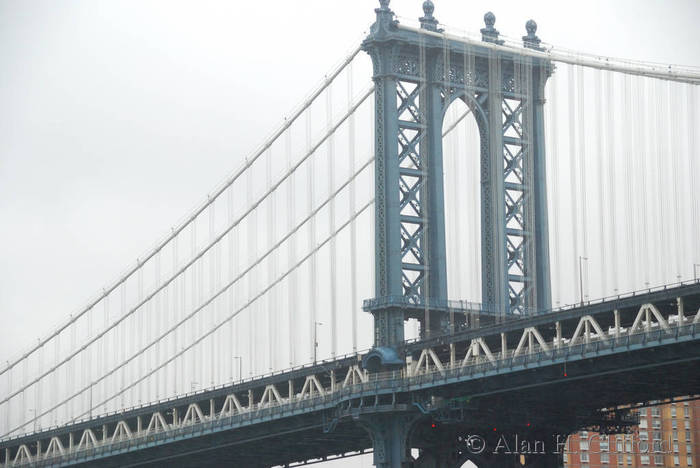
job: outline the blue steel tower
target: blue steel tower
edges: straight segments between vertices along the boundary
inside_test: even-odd
[[[551,63],[517,48],[502,46],[492,13],[486,14],[481,44],[469,43],[441,33],[431,0],[424,3],[420,29],[398,24],[387,0],[380,0],[375,22],[362,47],[372,58],[375,87],[375,193],[376,273],[375,298],[365,302],[365,309],[374,315],[375,349],[366,359],[367,367],[374,370],[401,363],[399,346],[404,340],[404,320],[419,318],[424,335],[442,334],[449,329],[448,312],[442,134],[444,114],[452,102],[460,98],[468,107],[478,126],[480,137],[482,309],[499,320],[515,315],[521,315],[551,307],[548,241],[543,110],[545,84],[553,69]],[[540,49],[534,21],[528,21],[524,48]]]

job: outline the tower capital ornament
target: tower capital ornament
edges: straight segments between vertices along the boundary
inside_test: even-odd
[[[423,4],[423,8],[424,16],[419,19],[422,29],[438,32],[438,21],[433,15],[435,8],[434,3],[430,0],[426,0]]]
[[[540,45],[541,41],[536,34],[537,28],[537,23],[531,19],[526,22],[526,29],[527,35],[522,37],[524,47],[528,48],[537,49],[541,49]]]

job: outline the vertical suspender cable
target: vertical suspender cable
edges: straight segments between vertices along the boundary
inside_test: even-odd
[[[148,321],[152,324],[149,328],[146,336],[147,342],[150,342],[152,336],[155,335],[160,328],[160,317],[162,306],[161,301],[165,294],[159,294],[154,298],[153,305],[154,310],[151,315],[154,316]],[[161,262],[161,252],[158,252],[154,259],[154,284],[157,288],[160,284]],[[154,396],[156,400],[160,398],[160,380],[163,373],[156,373],[154,379],[155,388],[149,392],[149,397],[148,402]],[[151,353],[151,359],[147,359],[147,369],[151,368],[151,366],[155,366],[160,360],[160,344],[159,342]]]
[[[652,109],[644,104],[648,102],[648,94],[647,89],[648,79],[641,77],[634,77],[638,84],[638,89],[636,94],[637,100],[637,111],[638,119],[636,119],[637,135],[635,139],[640,143],[641,148],[636,159],[639,159],[641,163],[637,201],[639,217],[639,225],[642,232],[640,250],[640,256],[642,264],[640,269],[643,275],[642,281],[647,289],[651,283],[651,270],[650,266],[651,262],[649,239],[651,229],[647,221],[651,198],[651,194],[647,182],[648,165],[649,155],[649,113]]]
[[[682,250],[682,237],[681,228],[682,218],[680,204],[681,206],[680,186],[678,179],[680,172],[680,148],[681,136],[679,131],[680,125],[679,115],[681,112],[681,104],[677,98],[678,96],[674,91],[675,84],[671,81],[667,81],[669,105],[671,110],[670,128],[671,132],[671,160],[672,164],[669,176],[669,187],[672,187],[673,195],[673,221],[671,224],[673,229],[675,252],[675,262],[674,269],[675,276],[673,281],[680,281],[682,278],[682,270],[681,259],[684,253]]]
[[[577,76],[576,80],[577,86],[577,133],[576,138],[577,142],[578,168],[579,181],[577,185],[578,193],[578,198],[580,202],[580,211],[581,255],[584,260],[588,258],[588,218],[587,214],[588,208],[588,198],[586,152],[586,143],[585,98],[585,69],[582,67],[577,67]],[[588,283],[588,265],[591,260],[583,262],[583,267],[579,273],[584,277],[581,279],[583,286],[580,297],[586,301],[586,291]],[[594,259],[600,263],[601,259]]]
[[[310,351],[310,361],[315,356],[316,344],[315,337],[317,324],[316,297],[317,293],[316,286],[316,254],[309,259],[310,277],[308,285],[308,290],[310,305],[310,320],[309,337],[311,342]],[[308,161],[307,181],[308,185],[308,211],[310,214],[313,210],[315,195],[315,163],[315,155],[312,155]],[[312,217],[308,226],[309,231],[308,244],[310,251],[314,251],[316,244],[316,228],[315,217]],[[306,128],[306,142],[307,150],[311,150],[312,142],[311,136],[312,132],[312,118],[310,110],[307,111]]]
[[[237,340],[235,335],[234,320],[229,321],[228,332],[225,337],[227,344],[227,353],[224,359],[224,366],[228,359],[230,362],[230,382],[233,382],[236,375],[234,371],[234,367],[238,358],[237,351]],[[235,275],[235,266],[238,231],[238,226],[228,236],[228,278],[233,278]],[[235,201],[234,192],[233,188],[228,189],[227,204],[228,223],[229,225],[233,222],[235,215],[234,205]],[[235,306],[235,298],[236,288],[230,288],[227,297],[228,304],[227,311],[233,310]]]
[[[190,272],[191,276],[190,303],[193,310],[197,305],[197,280],[199,273],[197,265],[194,265]],[[185,375],[189,376],[191,381],[190,389],[195,386],[194,379],[196,375],[197,366],[196,365],[197,360],[196,358],[197,348],[195,348],[190,350],[190,364],[189,369]],[[190,240],[190,255],[194,255],[196,248],[196,237],[197,233],[196,222],[191,223]],[[195,340],[197,333],[197,321],[193,321],[190,328],[190,337],[188,341],[192,342]]]
[[[687,126],[689,169],[688,174],[687,187],[693,187],[700,178],[700,161],[698,161],[700,154],[698,147],[697,135],[700,131],[698,126],[697,111],[698,106],[697,95],[697,85],[686,84],[686,98],[685,100],[688,104]],[[690,189],[690,196],[691,224],[691,239],[700,239],[700,198],[697,190]],[[698,264],[700,264],[700,247],[697,241],[691,242],[692,248],[692,252],[688,253],[692,255],[693,265],[693,279],[697,280],[696,275],[696,269]]]
[[[218,354],[216,351],[216,340],[219,334],[215,333],[209,337],[210,348],[208,357],[209,363],[209,381],[212,388],[215,384],[215,365]],[[218,249],[214,248],[209,253],[209,295],[213,295],[216,289],[215,279],[216,275],[216,266]],[[209,214],[209,242],[212,242],[216,236],[215,229],[215,205],[214,201],[208,208]],[[212,329],[216,321],[218,308],[218,301],[214,301],[209,312],[209,322],[208,326]]]
[[[120,325],[121,340],[120,353],[120,362],[124,362],[126,359],[126,352],[128,348],[129,341],[128,340],[128,325],[126,321]],[[121,310],[121,316],[123,316],[127,310],[126,303],[127,292],[126,287],[127,283],[125,282],[120,286],[121,298],[120,304]],[[121,369],[120,375],[121,379],[120,388],[126,388],[127,369],[125,367]],[[121,393],[120,406],[121,408],[125,407],[125,394]]]
[[[357,273],[357,231],[356,222],[352,222],[350,228],[350,283],[351,289],[350,294],[352,346],[353,353],[358,350],[358,343],[357,336],[358,332],[357,315],[358,310]],[[355,140],[356,136],[355,129],[355,115],[353,112],[348,119],[348,132],[349,136],[348,145],[349,161],[350,173],[354,173],[356,161]],[[348,108],[352,108],[354,97],[353,66],[350,62],[347,72],[347,92]],[[349,187],[349,214],[355,213],[356,197],[356,184],[353,180]]]
[[[101,358],[102,365],[98,367],[98,373],[103,366],[106,365],[111,367],[111,363],[113,354],[110,353],[109,344],[111,338],[114,350],[116,347],[116,340],[117,336],[116,330],[111,333],[111,337],[109,336],[103,340]],[[109,324],[109,317],[110,299],[108,295],[104,301],[103,329],[106,329]],[[100,398],[103,398],[107,391],[107,382],[105,381],[101,384]],[[107,413],[107,406],[105,405],[101,410],[103,413]],[[58,339],[57,335],[56,339]]]
[[[289,365],[292,367],[295,361],[295,345],[294,340],[297,335],[298,325],[294,320],[294,314],[299,314],[297,303],[297,289],[296,285],[297,271],[292,271],[289,276],[288,281],[287,320],[289,333],[288,338]],[[295,222],[295,215],[296,197],[295,184],[296,174],[291,174],[288,180],[287,191],[287,225],[289,232],[293,229]],[[291,132],[287,132],[285,139],[285,149],[286,153],[288,170],[292,168],[293,162]],[[288,265],[293,265],[295,261],[296,251],[296,236],[292,236],[289,240],[288,251]]]
[[[595,186],[594,194],[597,196],[597,216],[592,218],[598,219],[598,241],[591,250],[599,253],[599,259],[595,260],[598,281],[598,286],[595,297],[605,297],[605,290],[607,283],[606,275],[608,267],[605,236],[606,230],[606,221],[604,207],[605,194],[604,177],[604,139],[602,122],[604,118],[603,116],[609,112],[603,108],[602,89],[602,75],[604,72],[597,70],[593,70],[594,89],[593,87],[595,123],[593,127],[593,140],[595,147],[597,176],[593,178]]]
[[[248,375],[253,376],[256,369],[255,348],[254,344],[257,340],[255,317],[257,308],[254,303],[247,311],[248,323],[248,355],[247,357],[249,362]],[[248,229],[246,241],[246,247],[248,251],[248,260],[250,266],[255,262],[257,248],[257,216],[258,212],[257,208],[250,213],[248,221]],[[248,275],[248,298],[254,297],[257,277],[257,268],[253,268]],[[248,171],[247,178],[247,206],[252,206],[253,198],[253,176],[252,171]]]
[[[267,370],[272,371],[274,367],[274,346],[276,342],[275,322],[273,319],[273,311],[276,311],[275,296],[277,288],[272,288],[267,295],[267,301],[266,320],[268,328],[268,332],[266,338],[268,346],[267,353]],[[274,226],[276,214],[275,205],[275,193],[269,195],[267,211],[267,245],[268,247],[274,244]],[[270,191],[272,184],[272,153],[269,149],[266,155],[266,190]],[[273,253],[268,260],[268,267],[267,284],[274,282],[276,253]]]
[[[171,306],[172,310],[171,316],[174,324],[179,319],[180,309],[180,293],[181,285],[184,279],[184,274],[182,277],[173,282],[172,291],[172,302]],[[172,266],[173,272],[177,271],[179,262],[178,257],[179,236],[175,236],[172,243]],[[179,378],[178,367],[182,361],[181,359],[173,363],[172,386],[172,395],[176,395],[178,392],[178,384]],[[179,332],[173,333],[171,355],[175,355],[178,349],[178,342]]]
[[[330,321],[329,325],[331,337],[331,356],[335,357],[337,353],[337,313],[336,268],[337,246],[335,236],[330,240],[330,253],[329,257],[330,261],[329,268],[330,266]],[[332,133],[327,140],[327,156],[328,160],[327,164],[328,172],[327,174],[328,190],[329,197],[333,192],[335,172],[334,137]],[[333,126],[333,98],[332,91],[333,87],[329,86],[326,90],[326,105],[327,131],[331,133]],[[335,198],[329,202],[329,222],[330,232],[335,232]]]
[[[548,198],[549,202],[550,222],[553,238],[552,246],[554,251],[551,256],[553,272],[553,302],[558,307],[561,303],[562,278],[561,273],[561,254],[560,215],[561,211],[559,207],[562,198],[559,192],[559,167],[560,163],[558,123],[558,104],[560,100],[557,91],[557,86],[559,79],[555,76],[549,83],[549,90],[547,122],[547,139],[549,144],[547,146],[549,158],[548,165],[551,169]]]
[[[575,66],[567,66],[568,76],[569,132],[568,134],[569,142],[568,162],[570,171],[569,180],[571,203],[570,215],[572,230],[571,237],[572,245],[571,256],[572,274],[571,279],[579,277],[578,264],[580,252],[578,246],[578,238],[579,234],[577,210],[578,206],[577,193],[576,154],[576,128],[577,104]],[[578,301],[575,293],[570,293],[569,301]],[[575,281],[569,281],[575,284]]]

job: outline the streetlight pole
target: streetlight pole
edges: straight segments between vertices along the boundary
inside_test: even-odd
[[[583,306],[584,304],[583,279],[582,268],[583,260],[588,260],[588,258],[587,257],[579,256],[579,272],[580,294],[580,305]]]
[[[238,380],[241,380],[242,378],[242,357],[240,356],[233,356],[232,360],[238,360]],[[233,365],[232,367],[232,383],[233,381]]]
[[[27,411],[32,414],[33,424],[33,432],[36,432],[37,430],[37,425],[36,410],[32,408],[29,408]]]
[[[323,323],[321,322],[314,322],[314,350],[313,363],[316,364],[317,360],[317,353],[318,343],[317,328],[319,325],[323,325]]]

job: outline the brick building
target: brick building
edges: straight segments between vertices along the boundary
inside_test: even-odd
[[[639,409],[640,423],[631,434],[612,435],[606,436],[591,432],[581,432],[569,437],[565,457],[565,467],[570,468],[631,467],[697,467],[700,453],[700,400],[665,404]]]

